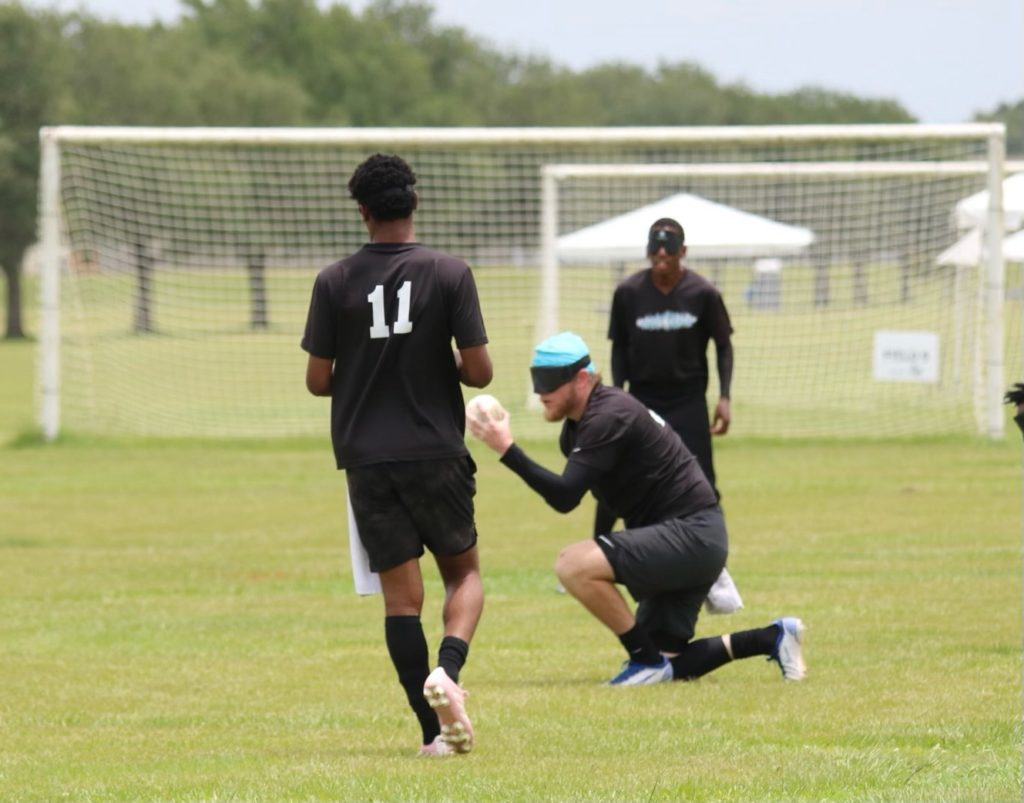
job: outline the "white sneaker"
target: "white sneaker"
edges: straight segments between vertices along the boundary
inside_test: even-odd
[[[444,740],[440,733],[431,743],[422,745],[418,753],[418,757],[443,757],[455,754],[453,750]]]
[[[799,618],[791,617],[779,618],[773,622],[780,630],[773,652],[769,655],[768,660],[777,662],[780,667],[784,680],[799,681],[805,678],[807,671],[802,652],[802,643],[805,626]]]
[[[431,672],[424,684],[424,697],[436,713],[441,724],[441,737],[448,747],[458,753],[468,753],[473,747],[473,728],[464,708],[464,699],[467,693],[449,677],[443,668],[439,667]]]

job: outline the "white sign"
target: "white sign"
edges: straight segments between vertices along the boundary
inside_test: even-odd
[[[873,376],[876,381],[912,382],[935,383],[939,378],[939,336],[936,332],[880,330],[874,334],[873,367]]]

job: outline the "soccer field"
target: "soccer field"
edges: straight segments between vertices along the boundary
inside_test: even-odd
[[[966,438],[863,442],[755,440],[733,434],[718,443],[717,459],[732,542],[730,565],[747,607],[735,616],[701,618],[699,636],[759,626],[780,615],[799,615],[808,624],[809,679],[785,685],[775,666],[755,659],[731,665],[696,683],[615,690],[601,685],[619,666],[621,647],[571,599],[554,591],[553,562],[560,545],[588,536],[592,502],[565,517],[550,510],[488,452],[478,449],[478,518],[487,603],[463,678],[479,742],[472,755],[436,761],[414,759],[419,734],[384,650],[381,600],[352,595],[344,530],[344,486],[324,438],[256,442],[72,438],[44,448],[31,434],[31,344],[0,342],[0,708],[0,798],[15,801],[927,801],[1020,801],[1021,790],[1021,444],[1015,431],[1002,443]],[[435,572],[428,571],[426,631],[436,645],[442,592]],[[525,445],[551,468],[559,465],[551,436]]]

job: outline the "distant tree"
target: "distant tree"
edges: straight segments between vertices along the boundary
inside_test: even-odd
[[[1024,158],[1024,98],[1014,103],[1007,103],[1001,104],[993,111],[989,113],[982,113],[975,116],[975,121],[982,122],[1003,122],[1006,126],[1007,132],[1006,149],[1008,155],[1018,158]]]
[[[893,99],[864,99],[854,95],[811,86],[798,89],[792,92],[768,97],[769,108],[774,108],[776,119],[772,122],[790,124],[869,123],[906,123],[915,122],[915,118]]]
[[[309,98],[294,77],[283,72],[255,71],[229,50],[209,47],[187,26],[170,28],[129,26],[84,19],[69,42],[73,60],[67,79],[76,100],[75,121],[86,125],[291,125],[305,122]]]
[[[21,303],[20,269],[24,253],[35,237],[37,188],[39,167],[39,127],[59,116],[65,96],[60,81],[62,58],[61,43],[64,19],[50,12],[30,12],[17,3],[0,4],[0,113],[0,263],[7,285],[5,337],[15,339],[25,337]]]
[[[385,26],[365,24],[344,5],[335,5],[323,12],[313,0],[267,0],[259,3],[248,0],[183,0],[193,14],[181,23],[207,50],[233,54],[250,72],[287,77],[301,86],[307,97],[306,119],[311,123],[331,123],[337,125],[376,125],[375,115],[391,112],[395,106],[407,108],[407,102],[424,83],[416,51],[403,47],[395,32]]]
[[[419,69],[426,80],[422,93],[413,100],[415,120],[419,125],[486,125],[502,113],[500,88],[509,83],[516,59],[499,53],[482,40],[459,28],[439,26],[433,21],[434,12],[430,4],[419,2],[397,2],[393,0],[377,0],[368,7],[363,16],[363,24],[372,26],[377,34],[384,37],[396,36],[399,48],[416,51],[420,57]]]

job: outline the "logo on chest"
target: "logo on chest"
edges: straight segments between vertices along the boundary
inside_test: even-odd
[[[646,331],[674,331],[692,328],[697,322],[699,318],[688,312],[665,311],[658,313],[637,318],[636,323],[637,328]]]

